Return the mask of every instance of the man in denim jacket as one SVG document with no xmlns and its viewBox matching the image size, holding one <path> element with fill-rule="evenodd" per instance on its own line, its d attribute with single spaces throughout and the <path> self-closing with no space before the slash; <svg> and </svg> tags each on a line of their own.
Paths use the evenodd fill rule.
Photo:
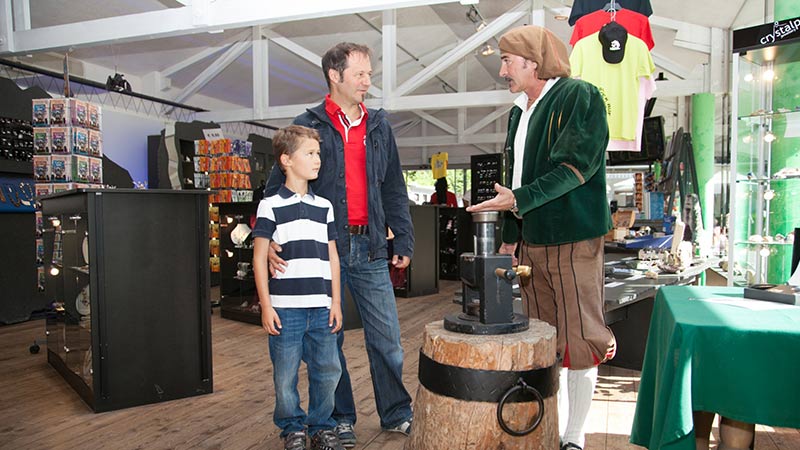
<svg viewBox="0 0 800 450">
<path fill-rule="evenodd" d="M 412 422 L 411 399 L 402 382 L 403 354 L 395 299 L 386 259 L 397 268 L 407 267 L 413 254 L 414 236 L 408 205 L 408 198 L 395 140 L 384 110 L 367 109 L 362 103 L 371 84 L 370 48 L 352 43 L 339 43 L 322 57 L 322 67 L 330 92 L 322 103 L 295 118 L 294 124 L 316 129 L 321 137 L 321 170 L 318 178 L 310 183 L 315 193 L 331 201 L 334 207 L 335 223 L 338 230 L 337 248 L 340 256 L 342 288 L 349 287 L 362 319 L 376 402 L 382 428 L 408 435 Z M 343 445 L 353 447 L 357 443 L 353 427 L 357 420 L 350 378 L 341 348 L 344 336 L 340 330 L 338 339 L 342 376 L 336 391 L 333 417 L 338 423 L 337 432 Z M 274 165 L 266 189 L 266 196 L 272 195 L 285 180 L 281 171 Z M 273 273 L 285 264 L 279 256 L 280 249 L 273 246 L 270 256 L 270 269 Z M 394 232 L 393 255 L 389 255 L 387 249 L 387 226 Z"/>
</svg>

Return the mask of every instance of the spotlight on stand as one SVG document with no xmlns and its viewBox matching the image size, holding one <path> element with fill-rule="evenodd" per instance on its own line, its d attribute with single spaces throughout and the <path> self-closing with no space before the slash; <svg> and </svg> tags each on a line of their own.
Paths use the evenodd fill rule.
<svg viewBox="0 0 800 450">
<path fill-rule="evenodd" d="M 108 91 L 123 92 L 132 92 L 131 86 L 129 82 L 124 79 L 124 74 L 115 73 L 114 75 L 107 78 L 106 84 L 106 88 Z"/>
</svg>

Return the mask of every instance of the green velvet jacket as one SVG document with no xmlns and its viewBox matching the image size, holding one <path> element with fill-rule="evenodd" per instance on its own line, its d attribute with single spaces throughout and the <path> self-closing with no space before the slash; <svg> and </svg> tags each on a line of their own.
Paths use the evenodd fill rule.
<svg viewBox="0 0 800 450">
<path fill-rule="evenodd" d="M 596 87 L 584 81 L 562 77 L 541 99 L 529 121 L 522 171 L 521 187 L 514 190 L 521 221 L 508 212 L 504 218 L 502 238 L 505 243 L 519 242 L 520 238 L 529 244 L 548 245 L 575 242 L 602 236 L 610 230 L 612 224 L 606 194 L 605 152 L 609 137 L 604 100 Z M 510 112 L 506 149 L 511 167 L 514 163 L 513 144 L 522 112 L 516 105 Z"/>
</svg>

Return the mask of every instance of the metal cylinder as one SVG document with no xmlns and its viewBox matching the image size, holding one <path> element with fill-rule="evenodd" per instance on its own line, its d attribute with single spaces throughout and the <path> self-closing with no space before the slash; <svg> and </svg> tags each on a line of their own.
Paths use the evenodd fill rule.
<svg viewBox="0 0 800 450">
<path fill-rule="evenodd" d="M 495 225 L 499 218 L 499 212 L 495 211 L 489 211 L 487 212 L 476 212 L 472 214 L 475 254 L 478 255 L 486 256 L 495 254 L 496 245 L 495 232 Z"/>
</svg>

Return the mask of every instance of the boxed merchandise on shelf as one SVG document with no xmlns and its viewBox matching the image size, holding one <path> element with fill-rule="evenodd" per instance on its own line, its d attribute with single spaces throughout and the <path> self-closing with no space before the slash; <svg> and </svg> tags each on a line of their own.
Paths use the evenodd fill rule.
<svg viewBox="0 0 800 450">
<path fill-rule="evenodd" d="M 69 110 L 69 104 L 66 98 L 54 98 L 49 101 L 49 122 L 51 126 L 65 126 L 68 124 Z"/>
<path fill-rule="evenodd" d="M 35 193 L 36 197 L 40 197 L 51 194 L 53 192 L 53 188 L 52 184 L 48 183 L 35 183 Z M 37 216 L 37 227 L 38 225 L 38 218 Z M 41 214 L 38 211 L 37 214 Z"/>
<path fill-rule="evenodd" d="M 72 181 L 73 174 L 72 159 L 73 159 L 72 155 L 53 155 L 49 157 L 51 161 L 50 176 L 50 180 L 57 182 L 68 182 Z"/>
<path fill-rule="evenodd" d="M 88 113 L 88 117 L 87 126 L 95 130 L 101 130 L 101 125 L 102 111 L 101 106 L 93 103 L 88 103 L 87 106 Z"/>
<path fill-rule="evenodd" d="M 38 154 L 50 154 L 50 129 L 45 127 L 34 127 L 33 132 L 34 152 Z"/>
<path fill-rule="evenodd" d="M 94 130 L 90 129 L 88 132 L 89 146 L 89 155 L 97 157 L 103 157 L 102 146 L 102 133 L 98 130 Z"/>
<path fill-rule="evenodd" d="M 49 111 L 50 107 L 49 102 L 50 99 L 33 99 L 32 102 L 32 124 L 35 126 L 49 126 Z"/>
<path fill-rule="evenodd" d="M 38 182 L 48 182 L 51 178 L 50 174 L 51 170 L 51 164 L 50 155 L 35 155 L 33 158 L 34 180 Z"/>
<path fill-rule="evenodd" d="M 71 127 L 69 128 L 71 135 L 72 149 L 72 153 L 76 154 L 85 155 L 89 155 L 89 132 L 86 128 L 76 127 Z"/>
<path fill-rule="evenodd" d="M 68 128 L 64 127 L 52 127 L 50 130 L 51 153 L 71 153 L 72 149 L 71 138 L 71 134 Z"/>
</svg>

